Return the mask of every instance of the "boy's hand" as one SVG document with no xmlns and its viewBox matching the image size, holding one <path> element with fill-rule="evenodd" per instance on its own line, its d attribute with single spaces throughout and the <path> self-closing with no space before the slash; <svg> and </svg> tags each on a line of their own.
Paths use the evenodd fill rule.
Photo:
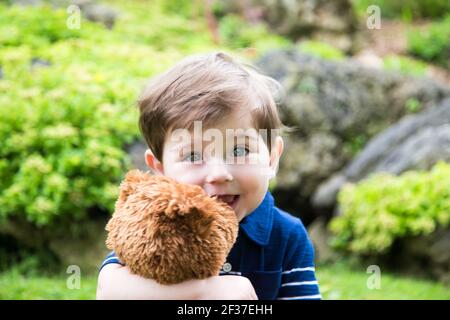
<svg viewBox="0 0 450 320">
<path fill-rule="evenodd" d="M 97 299 L 105 300 L 122 300 L 126 299 L 139 300 L 189 300 L 198 299 L 200 295 L 206 287 L 206 280 L 189 280 L 178 284 L 170 285 L 162 285 L 151 279 L 147 279 L 131 273 L 128 267 L 117 264 L 108 264 L 102 268 L 99 274 L 97 292 Z"/>
<path fill-rule="evenodd" d="M 249 279 L 245 277 L 241 276 L 226 275 L 224 276 L 216 276 L 206 279 L 206 286 L 205 290 L 201 290 L 200 294 L 199 299 L 212 300 L 257 300 L 258 298 L 252 285 Z"/>
<path fill-rule="evenodd" d="M 98 282 L 97 295 L 97 299 L 130 299 L 183 300 L 205 299 L 210 300 L 228 300 L 232 299 L 253 300 L 258 298 L 250 282 L 247 278 L 238 276 L 217 276 L 201 280 L 189 280 L 178 284 L 170 285 L 162 285 L 153 280 L 140 277 L 131 273 L 128 268 L 117 264 L 107 264 L 100 272 Z"/>
</svg>

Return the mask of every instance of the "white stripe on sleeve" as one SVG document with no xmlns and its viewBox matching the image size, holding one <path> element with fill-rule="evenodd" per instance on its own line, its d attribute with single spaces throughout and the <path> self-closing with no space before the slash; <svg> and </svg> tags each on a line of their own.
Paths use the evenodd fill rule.
<svg viewBox="0 0 450 320">
<path fill-rule="evenodd" d="M 312 271 L 313 271 L 314 273 L 315 269 L 314 267 L 306 267 L 304 268 L 296 268 L 286 271 L 282 272 L 282 274 L 289 274 L 293 272 L 297 272 Z"/>
<path fill-rule="evenodd" d="M 318 281 L 303 281 L 301 282 L 291 282 L 282 284 L 282 287 L 287 286 L 295 286 L 299 285 L 297 286 L 306 285 L 318 285 Z"/>
</svg>

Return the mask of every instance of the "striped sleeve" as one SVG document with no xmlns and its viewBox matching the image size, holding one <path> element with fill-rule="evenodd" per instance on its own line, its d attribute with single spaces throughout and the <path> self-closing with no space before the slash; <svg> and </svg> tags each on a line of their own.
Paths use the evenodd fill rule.
<svg viewBox="0 0 450 320">
<path fill-rule="evenodd" d="M 99 273 L 105 265 L 115 263 L 115 264 L 119 264 L 124 265 L 119 259 L 116 255 L 114 251 L 111 251 L 106 257 L 102 263 L 99 269 Z"/>
<path fill-rule="evenodd" d="M 314 258 L 314 249 L 312 243 L 309 238 L 306 230 L 301 223 L 291 234 L 289 239 L 287 255 L 283 265 L 282 282 L 277 299 L 282 300 L 318 300 L 322 299 L 315 273 Z"/>
</svg>

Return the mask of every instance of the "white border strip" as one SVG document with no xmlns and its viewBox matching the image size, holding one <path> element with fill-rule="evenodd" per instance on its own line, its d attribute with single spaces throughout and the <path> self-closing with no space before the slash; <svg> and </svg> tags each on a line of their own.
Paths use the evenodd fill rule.
<svg viewBox="0 0 450 320">
<path fill-rule="evenodd" d="M 316 295 L 302 296 L 287 297 L 277 298 L 277 300 L 295 300 L 312 299 L 322 299 L 322 296 L 319 294 Z"/>
</svg>

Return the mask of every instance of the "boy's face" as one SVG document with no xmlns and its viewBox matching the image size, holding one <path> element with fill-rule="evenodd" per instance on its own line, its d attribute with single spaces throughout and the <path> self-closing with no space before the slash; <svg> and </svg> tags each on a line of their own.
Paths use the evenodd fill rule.
<svg viewBox="0 0 450 320">
<path fill-rule="evenodd" d="M 229 204 L 235 211 L 239 221 L 259 206 L 268 190 L 269 181 L 275 174 L 277 165 L 283 149 L 283 140 L 278 136 L 270 154 L 264 141 L 253 126 L 251 115 L 244 111 L 236 111 L 212 127 L 208 128 L 203 128 L 200 122 L 196 122 L 192 131 L 178 130 L 172 131 L 166 139 L 163 152 L 163 162 L 161 163 L 154 157 L 149 149 L 146 153 L 146 164 L 157 174 L 162 174 L 183 183 L 198 185 L 202 187 L 209 196 L 220 195 L 220 199 Z"/>
</svg>

